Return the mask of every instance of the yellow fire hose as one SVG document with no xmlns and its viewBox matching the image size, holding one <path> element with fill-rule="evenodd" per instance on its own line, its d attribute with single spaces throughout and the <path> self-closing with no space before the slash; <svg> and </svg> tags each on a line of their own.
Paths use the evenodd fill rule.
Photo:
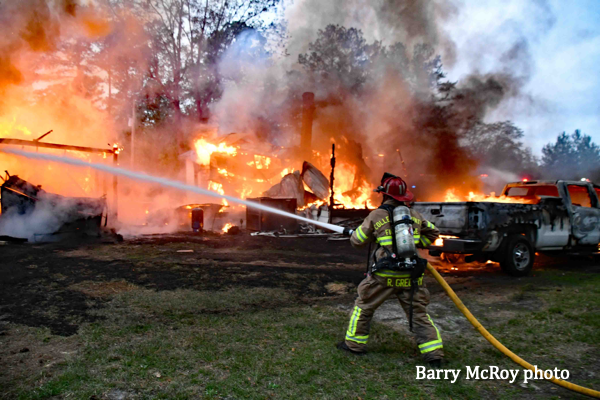
<svg viewBox="0 0 600 400">
<path fill-rule="evenodd" d="M 515 354 L 503 345 L 488 332 L 477 320 L 470 312 L 443 278 L 429 262 L 426 267 L 444 289 L 448 295 L 457 307 L 482 336 L 490 342 L 496 348 L 516 363 L 523 367 L 535 372 L 534 366 L 530 364 Z M 586 388 L 554 377 L 548 380 L 557 385 L 573 391 L 593 397 L 600 398 L 600 392 L 592 389 Z"/>
</svg>

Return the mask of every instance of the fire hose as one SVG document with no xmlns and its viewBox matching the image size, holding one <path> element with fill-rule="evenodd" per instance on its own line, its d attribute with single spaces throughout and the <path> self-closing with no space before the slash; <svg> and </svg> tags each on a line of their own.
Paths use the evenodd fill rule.
<svg viewBox="0 0 600 400">
<path fill-rule="evenodd" d="M 427 263 L 427 268 L 437 281 L 442 287 L 456 306 L 480 334 L 493 345 L 497 349 L 516 363 L 525 368 L 535 372 L 535 367 L 515 354 L 496 339 L 483 327 L 462 302 L 444 279 L 431 264 Z M 557 385 L 575 392 L 597 398 L 600 398 L 600 392 L 595 390 L 583 387 L 554 377 L 549 379 L 544 376 L 545 379 Z"/>
</svg>

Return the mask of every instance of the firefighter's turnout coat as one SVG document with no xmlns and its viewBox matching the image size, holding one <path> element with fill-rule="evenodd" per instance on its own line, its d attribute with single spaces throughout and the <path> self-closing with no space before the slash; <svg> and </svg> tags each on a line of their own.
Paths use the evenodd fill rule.
<svg viewBox="0 0 600 400">
<path fill-rule="evenodd" d="M 376 309 L 386 300 L 392 296 L 397 297 L 408 318 L 410 303 L 411 278 L 408 272 L 382 269 L 368 275 L 358 286 L 358 297 L 355 304 L 345 338 L 346 344 L 352 351 L 365 352 L 368 340 L 371 320 Z M 443 358 L 442 339 L 437 328 L 428 314 L 426 308 L 429 303 L 430 295 L 423 283 L 423 277 L 418 278 L 419 288 L 415 291 L 413 299 L 413 321 L 415 337 L 420 351 L 426 361 Z M 375 252 L 375 257 L 379 259 L 388 255 L 384 248 L 393 253 L 392 239 L 393 229 L 389 213 L 384 209 L 376 209 L 370 213 L 360 226 L 353 233 L 350 240 L 353 247 L 361 247 L 373 242 L 380 246 Z M 417 247 L 424 248 L 430 245 L 439 235 L 439 230 L 430 222 L 424 219 L 421 214 L 410 208 L 413 224 L 414 240 Z M 384 203 L 395 207 L 402 204 L 392 199 L 388 199 Z M 371 257 L 370 264 L 374 263 Z"/>
</svg>

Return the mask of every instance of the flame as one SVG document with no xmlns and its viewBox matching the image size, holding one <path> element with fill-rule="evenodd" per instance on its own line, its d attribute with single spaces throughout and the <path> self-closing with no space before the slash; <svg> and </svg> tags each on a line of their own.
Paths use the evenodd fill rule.
<svg viewBox="0 0 600 400">
<path fill-rule="evenodd" d="M 323 200 L 317 200 L 313 202 L 305 205 L 305 206 L 297 208 L 299 209 L 297 210 L 302 211 L 309 208 L 313 206 L 317 207 L 317 208 L 327 203 Z"/>
<path fill-rule="evenodd" d="M 222 185 L 223 184 L 212 181 L 209 181 L 208 189 L 216 192 L 222 195 L 226 194 L 225 193 Z M 224 199 L 222 199 L 222 203 L 224 206 L 228 206 L 228 202 Z"/>
<path fill-rule="evenodd" d="M 196 151 L 198 163 L 202 165 L 210 165 L 210 158 L 213 153 L 220 153 L 227 154 L 233 156 L 237 155 L 237 148 L 233 146 L 227 146 L 223 141 L 217 145 L 208 142 L 203 136 L 194 142 L 194 146 Z"/>
<path fill-rule="evenodd" d="M 271 163 L 271 158 L 266 156 L 256 155 L 254 155 L 254 162 L 256 169 L 268 169 Z"/>
<path fill-rule="evenodd" d="M 23 125 L 18 124 L 16 121 L 16 117 L 15 115 L 11 121 L 7 120 L 3 121 L 0 120 L 0 137 L 13 137 L 16 132 L 18 138 L 18 133 L 28 136 L 31 136 L 31 132 L 28 128 Z"/>
<path fill-rule="evenodd" d="M 471 191 L 467 196 L 461 196 L 457 194 L 455 188 L 451 188 L 446 191 L 444 199 L 444 202 L 490 202 L 505 203 L 528 204 L 534 204 L 538 202 L 532 200 L 516 197 L 502 196 L 496 197 L 493 193 L 490 195 L 486 195 L 482 193 L 476 193 Z"/>
<path fill-rule="evenodd" d="M 271 186 L 278 183 L 280 179 L 296 170 L 292 168 L 293 156 L 289 159 L 282 157 L 277 158 L 278 154 L 266 155 L 265 150 L 261 153 L 255 154 L 240 147 L 229 146 L 223 142 L 217 145 L 211 142 L 206 137 L 201 137 L 193 142 L 197 156 L 198 163 L 204 165 L 210 165 L 222 179 L 213 179 L 223 182 L 223 184 L 212 181 L 208 182 L 209 189 L 225 195 L 224 183 L 226 183 L 227 191 L 240 198 L 247 198 L 251 195 L 259 196 Z M 336 207 L 353 208 L 375 208 L 370 199 L 373 195 L 371 185 L 365 178 L 361 176 L 357 166 L 350 163 L 338 162 L 335 173 L 334 200 Z M 313 154 L 320 157 L 313 160 L 318 169 L 327 173 L 329 164 L 328 154 L 322 154 L 313 150 Z M 305 209 L 313 205 L 320 206 L 329 202 L 329 197 L 304 206 L 300 209 Z M 227 156 L 238 156 L 234 161 L 229 157 L 214 159 L 211 165 L 211 156 L 214 152 Z M 283 162 L 287 167 L 281 169 Z M 222 204 L 228 204 L 224 200 Z"/>
<path fill-rule="evenodd" d="M 224 227 L 223 226 L 222 230 L 225 234 L 233 225 L 230 223 L 226 223 Z"/>
<path fill-rule="evenodd" d="M 285 177 L 287 175 L 291 173 L 293 173 L 293 168 L 286 168 L 280 173 L 281 177 Z"/>
<path fill-rule="evenodd" d="M 433 245 L 435 246 L 439 246 L 439 247 L 443 246 L 443 243 L 444 239 L 454 239 L 458 238 L 457 236 L 445 235 L 439 235 L 437 239 L 434 241 Z"/>
<path fill-rule="evenodd" d="M 252 192 L 253 190 L 249 188 L 243 188 L 240 194 L 240 198 L 242 199 L 246 199 Z"/>
<path fill-rule="evenodd" d="M 370 199 L 372 194 L 372 190 L 367 182 L 363 181 L 356 187 L 356 165 L 341 164 L 339 169 L 336 166 L 334 185 L 334 200 L 336 204 L 339 204 L 346 208 L 364 208 L 365 206 L 369 208 L 375 208 Z"/>
<path fill-rule="evenodd" d="M 218 173 L 225 176 L 226 177 L 233 177 L 236 176 L 232 173 L 227 171 L 226 169 L 222 168 L 218 168 Z"/>
<path fill-rule="evenodd" d="M 459 197 L 456 193 L 456 189 L 454 188 L 452 188 L 447 190 L 444 198 L 444 202 L 458 202 L 465 201 Z"/>
</svg>

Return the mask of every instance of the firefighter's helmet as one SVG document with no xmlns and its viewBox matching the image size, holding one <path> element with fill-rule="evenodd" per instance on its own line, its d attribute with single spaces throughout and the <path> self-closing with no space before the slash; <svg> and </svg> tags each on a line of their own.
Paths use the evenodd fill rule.
<svg viewBox="0 0 600 400">
<path fill-rule="evenodd" d="M 401 178 L 386 172 L 383 176 L 381 180 L 381 185 L 373 191 L 378 192 L 395 199 L 399 201 L 408 202 L 412 201 L 414 197 L 413 193 L 409 190 L 406 182 Z"/>
</svg>

